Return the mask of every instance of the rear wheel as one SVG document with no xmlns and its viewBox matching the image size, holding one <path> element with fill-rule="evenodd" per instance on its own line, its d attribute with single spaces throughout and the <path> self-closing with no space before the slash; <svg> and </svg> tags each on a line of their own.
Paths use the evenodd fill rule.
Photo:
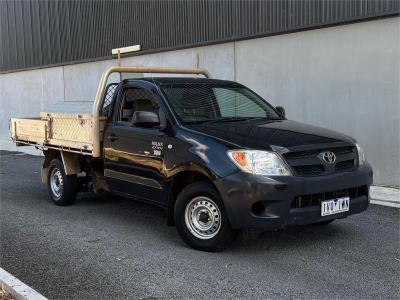
<svg viewBox="0 0 400 300">
<path fill-rule="evenodd" d="M 55 204 L 62 206 L 68 205 L 73 203 L 76 197 L 79 187 L 78 181 L 76 175 L 66 175 L 64 169 L 62 162 L 58 159 L 53 159 L 50 163 L 49 171 L 48 176 L 48 189 L 50 197 Z"/>
<path fill-rule="evenodd" d="M 206 251 L 221 251 L 233 241 L 237 236 L 237 231 L 232 229 L 226 215 L 224 207 L 218 193 L 210 183 L 202 181 L 191 184 L 184 188 L 179 195 L 175 205 L 174 217 L 176 226 L 179 233 L 183 240 L 190 246 L 196 249 Z"/>
</svg>

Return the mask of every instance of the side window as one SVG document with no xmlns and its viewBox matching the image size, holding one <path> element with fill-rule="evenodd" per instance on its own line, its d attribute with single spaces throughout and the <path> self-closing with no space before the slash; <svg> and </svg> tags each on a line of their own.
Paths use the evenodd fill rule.
<svg viewBox="0 0 400 300">
<path fill-rule="evenodd" d="M 152 92 L 143 88 L 127 87 L 122 92 L 122 100 L 116 112 L 116 122 L 121 123 L 128 125 L 132 125 L 132 121 L 133 115 L 136 111 L 149 111 L 153 112 L 158 113 L 158 110 L 155 105 L 155 101 Z"/>
<path fill-rule="evenodd" d="M 248 97 L 243 94 L 238 92 L 233 89 L 219 88 L 213 88 L 214 94 L 216 98 L 219 108 L 221 117 L 234 117 L 238 116 L 253 117 L 266 117 L 266 113 L 264 109 L 258 105 L 253 101 L 249 101 Z"/>
</svg>

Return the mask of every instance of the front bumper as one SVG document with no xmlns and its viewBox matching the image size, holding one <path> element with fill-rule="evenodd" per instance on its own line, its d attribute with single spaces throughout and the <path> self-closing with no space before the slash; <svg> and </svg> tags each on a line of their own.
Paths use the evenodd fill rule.
<svg viewBox="0 0 400 300">
<path fill-rule="evenodd" d="M 372 183 L 373 176 L 371 167 L 366 164 L 353 171 L 315 177 L 282 176 L 272 177 L 258 176 L 241 172 L 219 179 L 214 182 L 223 200 L 228 218 L 233 228 L 238 229 L 250 229 L 269 230 L 289 226 L 310 224 L 340 218 L 366 210 L 369 203 L 369 188 Z M 293 202 L 296 197 L 303 195 L 313 195 L 355 188 L 358 187 L 366 187 L 366 192 L 361 195 L 356 195 L 350 199 L 350 211 L 322 217 L 320 203 L 298 208 L 294 206 Z"/>
</svg>

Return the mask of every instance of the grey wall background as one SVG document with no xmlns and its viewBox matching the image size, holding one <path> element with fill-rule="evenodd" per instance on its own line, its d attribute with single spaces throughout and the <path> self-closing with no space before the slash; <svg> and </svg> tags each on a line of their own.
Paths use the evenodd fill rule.
<svg viewBox="0 0 400 300">
<path fill-rule="evenodd" d="M 128 1 L 124 0 L 90 1 L 12 0 L 1 0 L 0 5 L 0 72 L 91 59 L 110 58 L 110 49 L 137 44 L 141 44 L 144 51 L 157 51 L 179 47 L 186 47 L 254 37 L 286 32 L 392 15 L 400 14 L 400 1 L 396 0 L 228 0 L 221 1 L 211 0 L 174 0 Z"/>
<path fill-rule="evenodd" d="M 367 158 L 373 166 L 375 174 L 375 184 L 400 186 L 400 61 L 400 17 L 394 17 L 378 20 L 261 38 L 124 58 L 123 65 L 149 66 L 149 65 L 190 67 L 196 65 L 198 53 L 200 58 L 200 65 L 209 69 L 215 78 L 236 80 L 250 87 L 274 104 L 285 106 L 289 118 L 333 129 L 355 137 L 365 149 Z M 38 116 L 39 112 L 51 104 L 60 101 L 93 101 L 102 71 L 117 62 L 110 60 L 70 65 L 5 74 L 0 74 L 0 148 L 14 149 L 8 138 L 8 119 L 12 116 Z"/>
</svg>

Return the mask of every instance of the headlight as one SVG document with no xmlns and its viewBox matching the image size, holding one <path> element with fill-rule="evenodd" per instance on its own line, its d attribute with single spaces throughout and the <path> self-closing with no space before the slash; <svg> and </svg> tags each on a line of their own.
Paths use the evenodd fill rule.
<svg viewBox="0 0 400 300">
<path fill-rule="evenodd" d="M 280 156 L 273 152 L 262 151 L 256 150 L 231 150 L 233 151 L 228 151 L 228 155 L 235 165 L 240 169 L 245 172 L 254 174 L 259 175 L 276 175 L 287 176 L 292 174 L 289 169 L 285 163 L 280 157 Z"/>
<path fill-rule="evenodd" d="M 359 165 L 363 165 L 365 162 L 365 155 L 364 151 L 361 147 L 360 145 L 356 144 L 358 154 L 359 164 Z"/>
</svg>

